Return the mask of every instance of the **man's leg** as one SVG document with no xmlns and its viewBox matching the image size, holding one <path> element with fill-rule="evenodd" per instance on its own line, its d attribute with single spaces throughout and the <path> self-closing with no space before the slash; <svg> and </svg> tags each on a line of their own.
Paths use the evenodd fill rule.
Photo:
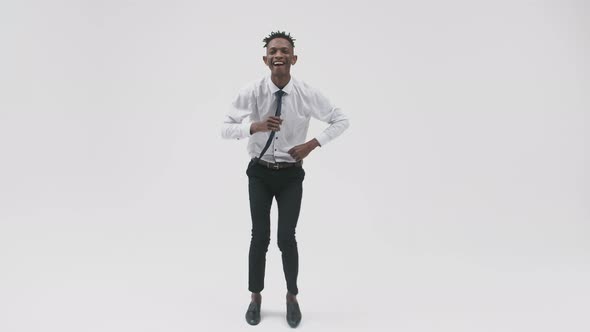
<svg viewBox="0 0 590 332">
<path fill-rule="evenodd" d="M 249 195 L 252 225 L 251 234 L 251 239 L 249 253 L 249 282 L 248 280 L 249 290 L 253 293 L 259 293 L 263 290 L 264 286 L 266 255 L 270 240 L 270 213 L 273 196 L 271 190 L 263 180 L 264 172 L 255 165 L 251 165 L 248 171 L 249 181 Z"/>
<path fill-rule="evenodd" d="M 298 291 L 297 282 L 299 259 L 296 239 L 295 237 L 296 227 L 299 215 L 302 198 L 302 184 L 305 173 L 303 169 L 299 167 L 295 167 L 290 169 L 284 170 L 281 189 L 276 195 L 278 206 L 278 232 L 277 237 L 278 241 L 278 245 L 282 253 L 282 260 L 284 273 L 287 285 L 288 292 L 293 295 L 297 295 Z"/>
</svg>

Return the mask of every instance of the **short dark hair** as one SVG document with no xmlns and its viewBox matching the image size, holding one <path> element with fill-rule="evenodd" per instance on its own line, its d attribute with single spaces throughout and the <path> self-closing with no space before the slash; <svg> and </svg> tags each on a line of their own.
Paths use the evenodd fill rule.
<svg viewBox="0 0 590 332">
<path fill-rule="evenodd" d="M 283 31 L 277 31 L 275 32 L 271 32 L 267 37 L 263 39 L 264 45 L 263 47 L 267 47 L 269 42 L 273 39 L 278 38 L 283 38 L 288 40 L 292 46 L 293 47 L 295 47 L 294 44 L 295 39 L 291 37 L 290 33 L 287 33 Z"/>
</svg>

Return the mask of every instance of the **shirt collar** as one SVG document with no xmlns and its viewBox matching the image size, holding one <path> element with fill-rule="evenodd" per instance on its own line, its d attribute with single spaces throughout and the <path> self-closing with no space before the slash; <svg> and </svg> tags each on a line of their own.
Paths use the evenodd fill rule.
<svg viewBox="0 0 590 332">
<path fill-rule="evenodd" d="M 291 78 L 287 85 L 282 89 L 286 94 L 291 94 L 292 90 L 293 90 L 294 80 L 293 75 L 291 75 Z M 270 90 L 273 94 L 279 90 L 281 90 L 272 82 L 270 74 L 267 77 L 268 82 L 268 86 Z"/>
</svg>

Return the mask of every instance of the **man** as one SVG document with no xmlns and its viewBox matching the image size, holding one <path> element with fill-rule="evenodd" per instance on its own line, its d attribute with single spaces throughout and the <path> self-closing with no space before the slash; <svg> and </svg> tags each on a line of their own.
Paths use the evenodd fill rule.
<svg viewBox="0 0 590 332">
<path fill-rule="evenodd" d="M 297 57 L 294 53 L 294 40 L 288 33 L 277 31 L 263 39 L 266 55 L 262 57 L 264 62 L 270 69 L 270 74 L 242 88 L 233 102 L 231 110 L 225 118 L 222 129 L 222 137 L 236 139 L 249 138 L 248 149 L 251 159 L 246 172 L 249 178 L 249 194 L 252 225 L 249 253 L 249 275 L 248 288 L 251 293 L 251 301 L 246 313 L 246 319 L 249 324 L 256 325 L 260 320 L 261 295 L 264 285 L 266 254 L 270 240 L 270 213 L 273 196 L 278 203 L 278 245 L 281 251 L 283 268 L 288 291 L 286 297 L 287 311 L 286 320 L 291 327 L 297 327 L 301 320 L 301 314 L 297 298 L 298 253 L 295 231 L 299 215 L 302 196 L 302 184 L 305 174 L 301 161 L 313 150 L 324 145 L 341 134 L 349 125 L 347 117 L 317 90 L 291 76 L 290 69 L 297 61 Z M 305 141 L 311 116 L 329 124 L 327 128 L 313 139 Z"/>
</svg>

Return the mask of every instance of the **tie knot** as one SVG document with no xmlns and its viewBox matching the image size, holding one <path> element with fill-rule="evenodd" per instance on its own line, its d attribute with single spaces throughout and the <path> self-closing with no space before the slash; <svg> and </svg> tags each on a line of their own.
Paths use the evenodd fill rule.
<svg viewBox="0 0 590 332">
<path fill-rule="evenodd" d="M 276 94 L 278 98 L 280 98 L 286 93 L 282 90 L 279 90 L 274 93 Z"/>
</svg>

